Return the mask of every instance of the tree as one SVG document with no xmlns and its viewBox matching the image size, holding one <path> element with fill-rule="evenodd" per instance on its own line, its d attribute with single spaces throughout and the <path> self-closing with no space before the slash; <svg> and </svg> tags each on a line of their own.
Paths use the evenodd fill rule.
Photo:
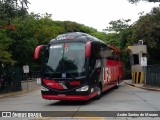
<svg viewBox="0 0 160 120">
<path fill-rule="evenodd" d="M 128 0 L 129 2 L 133 4 L 137 3 L 141 1 L 154 2 L 160 2 L 160 0 Z"/>
<path fill-rule="evenodd" d="M 13 45 L 9 48 L 12 52 L 12 57 L 16 62 L 17 60 L 17 65 L 20 66 L 28 64 L 31 64 L 33 61 L 33 53 L 34 49 L 38 44 L 38 42 L 34 35 L 35 35 L 35 27 L 37 24 L 36 19 L 30 16 L 25 16 L 27 17 L 18 17 L 15 19 L 16 29 L 15 31 L 9 31 L 7 32 L 9 37 L 12 39 L 13 43 Z"/>
<path fill-rule="evenodd" d="M 21 66 L 26 64 L 31 65 L 33 65 L 34 64 L 33 55 L 34 50 L 37 45 L 44 44 L 48 44 L 48 42 L 56 37 L 60 34 L 66 33 L 67 32 L 86 31 L 91 32 L 95 32 L 95 29 L 90 28 L 86 26 L 74 22 L 66 21 L 53 21 L 51 18 L 51 14 L 49 14 L 47 13 L 42 15 L 38 14 L 30 13 L 32 14 L 22 17 L 18 17 L 15 19 L 14 19 L 16 26 L 16 30 L 14 31 L 10 31 L 8 32 L 8 36 L 13 40 L 13 44 L 10 48 L 13 54 L 12 56 L 15 61 L 17 61 L 17 65 Z"/>
<path fill-rule="evenodd" d="M 10 51 L 8 51 L 9 46 L 13 45 L 12 44 L 12 41 L 7 35 L 5 31 L 6 30 L 0 30 L 0 66 L 2 62 L 3 63 L 11 63 L 15 62 L 11 59 L 11 55 L 12 56 Z"/>
<path fill-rule="evenodd" d="M 107 41 L 105 41 L 106 37 L 106 34 L 102 32 L 92 32 L 94 33 L 90 33 L 90 34 L 99 39 L 105 42 Z"/>
<path fill-rule="evenodd" d="M 5 21 L 5 25 L 6 25 L 10 26 L 13 21 L 13 19 L 17 16 L 22 16 L 26 15 L 27 11 L 27 4 L 29 3 L 28 0 L 19 0 L 19 1 L 18 3 L 18 0 L 0 0 L 0 17 L 2 22 L 2 20 Z M 19 6 L 19 4 L 20 2 L 21 6 Z M 24 6 L 25 4 L 25 8 Z"/>
<path fill-rule="evenodd" d="M 118 19 L 120 20 L 112 21 L 109 22 L 110 26 L 103 30 L 105 30 L 109 32 L 116 32 L 117 33 L 124 29 L 128 28 L 129 26 L 129 22 L 132 20 L 128 19 L 126 20 L 122 19 Z"/>
<path fill-rule="evenodd" d="M 126 38 L 124 36 L 128 34 L 127 31 L 127 29 L 128 31 L 130 27 L 129 22 L 132 20 L 128 19 L 126 20 L 122 19 L 118 19 L 120 20 L 112 21 L 109 22 L 110 26 L 105 29 L 105 30 L 109 32 L 106 36 L 106 42 L 114 45 L 120 48 L 123 48 L 125 47 Z M 123 43 L 123 47 L 122 46 Z"/>
<path fill-rule="evenodd" d="M 24 9 L 28 8 L 28 4 L 29 4 L 31 3 L 27 0 L 19 0 L 19 1 L 21 5 L 22 9 Z M 16 0 L 16 4 L 17 4 L 17 0 Z"/>
<path fill-rule="evenodd" d="M 140 18 L 134 26 L 133 24 L 132 30 L 133 28 L 133 32 L 132 37 L 135 43 L 136 42 L 139 40 L 143 40 L 144 42 L 145 45 L 146 43 L 148 50 L 148 54 L 150 57 L 149 62 L 150 64 L 159 63 L 160 56 L 158 55 L 160 54 L 154 54 L 157 53 L 159 50 L 160 52 L 160 46 L 159 48 L 160 44 L 160 9 L 159 7 L 157 8 L 153 8 L 152 11 L 144 16 L 141 16 Z"/>
</svg>

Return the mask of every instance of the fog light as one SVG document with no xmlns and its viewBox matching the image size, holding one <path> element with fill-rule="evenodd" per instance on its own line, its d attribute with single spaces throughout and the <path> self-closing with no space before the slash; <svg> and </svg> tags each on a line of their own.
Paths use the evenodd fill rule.
<svg viewBox="0 0 160 120">
<path fill-rule="evenodd" d="M 50 90 L 42 86 L 41 89 L 43 91 L 48 91 Z"/>
<path fill-rule="evenodd" d="M 88 91 L 89 87 L 90 86 L 86 85 L 76 90 L 78 92 L 79 92 L 82 91 L 80 92 L 84 91 Z"/>
</svg>

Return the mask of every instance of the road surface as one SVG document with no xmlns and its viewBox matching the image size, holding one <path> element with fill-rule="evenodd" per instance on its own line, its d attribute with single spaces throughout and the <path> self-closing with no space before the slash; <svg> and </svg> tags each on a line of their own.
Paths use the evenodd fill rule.
<svg viewBox="0 0 160 120">
<path fill-rule="evenodd" d="M 129 86 L 123 83 L 122 82 L 118 89 L 112 89 L 106 92 L 102 95 L 101 99 L 97 100 L 83 101 L 67 101 L 49 100 L 45 100 L 41 98 L 41 95 L 40 90 L 38 90 L 31 92 L 23 94 L 21 94 L 0 99 L 0 111 L 53 111 L 61 111 L 63 112 L 68 111 L 72 111 L 70 112 L 68 117 L 73 118 L 75 117 L 75 113 L 79 111 L 105 111 L 103 112 L 112 111 L 160 111 L 160 92 L 158 91 L 150 91 L 142 89 Z M 90 113 L 89 114 L 92 116 L 97 117 L 97 115 L 92 112 Z M 89 116 L 88 113 L 86 113 L 86 114 L 82 113 L 85 117 Z M 50 117 L 51 113 L 49 112 L 47 117 Z M 63 115 L 58 115 L 58 117 L 63 117 Z M 160 115 L 157 119 L 156 117 L 157 120 L 160 119 Z"/>
</svg>

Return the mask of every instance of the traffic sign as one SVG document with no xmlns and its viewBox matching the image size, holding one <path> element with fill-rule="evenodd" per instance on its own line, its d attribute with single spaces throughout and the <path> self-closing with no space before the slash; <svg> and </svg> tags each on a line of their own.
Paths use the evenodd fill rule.
<svg viewBox="0 0 160 120">
<path fill-rule="evenodd" d="M 25 73 L 29 73 L 29 67 L 30 66 L 26 65 L 24 66 L 23 67 L 23 72 Z"/>
<path fill-rule="evenodd" d="M 141 57 L 141 66 L 147 66 L 147 57 Z"/>
</svg>

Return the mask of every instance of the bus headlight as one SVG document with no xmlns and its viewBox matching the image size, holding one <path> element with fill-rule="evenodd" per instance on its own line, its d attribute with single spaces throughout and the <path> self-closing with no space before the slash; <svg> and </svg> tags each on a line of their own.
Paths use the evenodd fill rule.
<svg viewBox="0 0 160 120">
<path fill-rule="evenodd" d="M 41 89 L 43 91 L 48 91 L 50 90 L 42 86 Z"/>
<path fill-rule="evenodd" d="M 80 92 L 84 91 L 88 91 L 89 87 L 90 86 L 86 85 L 76 90 L 78 92 L 79 92 L 82 91 Z"/>
</svg>

